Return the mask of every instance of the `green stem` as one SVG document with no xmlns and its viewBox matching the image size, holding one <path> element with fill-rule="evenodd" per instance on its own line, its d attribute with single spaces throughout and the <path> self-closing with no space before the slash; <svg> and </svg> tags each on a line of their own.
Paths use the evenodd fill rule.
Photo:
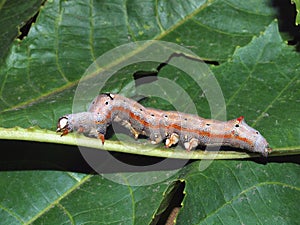
<svg viewBox="0 0 300 225">
<path fill-rule="evenodd" d="M 103 150 L 150 156 L 169 158 L 190 159 L 240 159 L 245 158 L 260 157 L 260 155 L 252 153 L 228 151 L 211 152 L 201 151 L 196 151 L 186 152 L 186 150 L 170 148 L 169 149 L 163 148 L 158 148 L 157 146 L 143 143 L 130 143 L 118 141 L 112 141 L 106 140 L 104 146 L 99 139 L 84 137 L 86 136 L 75 134 L 70 134 L 61 137 L 59 134 L 49 130 L 44 130 L 36 127 L 27 129 L 18 127 L 12 128 L 0 128 L 0 139 L 15 140 L 20 140 L 51 143 L 70 145 L 88 147 Z M 279 156 L 300 154 L 300 149 L 296 147 L 295 148 L 290 147 L 283 149 L 274 149 L 270 156 Z"/>
</svg>

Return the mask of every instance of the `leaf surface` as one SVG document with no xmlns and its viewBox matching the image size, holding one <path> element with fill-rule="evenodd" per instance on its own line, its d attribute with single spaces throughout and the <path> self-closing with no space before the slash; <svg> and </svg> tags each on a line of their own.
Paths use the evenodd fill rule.
<svg viewBox="0 0 300 225">
<path fill-rule="evenodd" d="M 8 51 L 10 46 L 12 45 L 13 41 L 16 37 L 20 35 L 20 28 L 25 25 L 26 21 L 33 17 L 39 8 L 43 0 L 29 0 L 25 2 L 8 1 L 2 0 L 4 1 L 0 1 L 0 13 L 1 11 L 0 20 L 1 25 L 0 28 L 0 52 L 1 64 L 2 60 Z"/>
<path fill-rule="evenodd" d="M 295 24 L 298 25 L 300 24 L 300 14 L 299 16 L 300 8 L 300 1 L 298 0 L 292 0 L 292 4 L 293 2 L 296 6 L 296 19 Z"/>
<path fill-rule="evenodd" d="M 273 164 L 265 165 L 258 165 L 252 162 L 226 162 L 216 161 L 203 172 L 199 172 L 199 163 L 195 163 L 191 166 L 186 168 L 182 171 L 186 182 L 185 193 L 185 198 L 183 202 L 183 207 L 178 216 L 177 220 L 177 224 L 213 224 L 217 223 L 224 224 L 255 224 L 259 223 L 264 224 L 290 224 L 297 223 L 297 206 L 299 199 L 299 166 L 284 164 L 279 165 Z M 279 175 L 283 169 L 286 175 Z"/>
<path fill-rule="evenodd" d="M 255 223 L 279 223 L 292 224 L 297 223 L 298 215 L 297 205 L 300 199 L 299 166 L 291 164 L 275 164 L 261 165 L 251 162 L 227 161 L 215 161 L 205 170 L 201 169 L 203 161 L 192 163 L 176 174 L 165 180 L 149 185 L 144 185 L 147 177 L 156 177 L 157 181 L 161 178 L 168 177 L 171 171 L 115 174 L 111 176 L 94 176 L 62 172 L 38 171 L 34 173 L 26 171 L 20 172 L 4 172 L 1 176 L 1 212 L 2 224 L 77 224 L 86 223 L 109 224 L 149 224 L 160 204 L 169 186 L 173 186 L 178 179 L 185 182 L 185 196 L 182 208 L 177 219 L 177 224 L 193 224 L 230 223 L 237 224 L 250 222 Z M 283 169 L 286 175 L 280 174 Z M 138 182 L 139 186 L 132 186 Z"/>
<path fill-rule="evenodd" d="M 278 32 L 275 11 L 267 1 L 192 1 L 188 2 L 160 1 L 69 1 L 46 1 L 26 38 L 21 41 L 10 41 L 17 35 L 15 26 L 0 25 L 10 34 L 10 39 L 0 39 L 0 48 L 5 56 L 0 63 L 0 126 L 8 129 L 0 128 L 0 138 L 25 140 L 34 136 L 41 140 L 47 140 L 49 133 L 53 136 L 59 116 L 72 112 L 72 103 L 77 84 L 89 65 L 106 52 L 120 45 L 140 40 L 161 40 L 173 42 L 186 47 L 208 62 L 219 62 L 218 66 L 210 66 L 222 89 L 225 98 L 228 120 L 244 114 L 248 123 L 260 131 L 268 140 L 273 148 L 284 155 L 291 151 L 296 155 L 300 149 L 299 92 L 299 54 L 286 44 Z M 206 171 L 199 171 L 199 161 L 189 165 L 174 175 L 174 171 L 111 174 L 121 180 L 124 185 L 97 175 L 52 171 L 9 171 L 0 173 L 0 216 L 2 224 L 150 224 L 156 214 L 170 202 L 165 196 L 179 179 L 186 182 L 183 206 L 177 220 L 178 225 L 190 220 L 195 224 L 228 223 L 234 221 L 238 223 L 288 223 L 293 224 L 297 222 L 296 212 L 299 193 L 299 165 L 289 163 L 261 165 L 245 161 L 215 161 Z M 159 76 L 175 81 L 190 95 L 200 115 L 210 119 L 210 109 L 201 89 L 182 72 L 168 65 L 160 71 Z M 107 82 L 106 91 L 117 92 L 133 81 L 132 74 L 139 70 L 150 70 L 157 67 L 156 63 L 150 62 L 125 68 L 118 72 Z M 142 103 L 148 106 L 164 109 L 171 109 L 169 104 L 152 98 Z M 41 133 L 39 129 L 18 130 L 9 138 L 5 135 L 17 126 L 24 128 L 35 126 L 48 130 Z M 130 184 L 142 184 L 153 178 L 169 177 L 148 186 L 135 186 Z M 0 5 L 7 13 L 15 7 L 11 4 L 5 5 L 3 0 Z M 20 14 L 24 18 L 34 15 L 37 4 L 26 14 Z M 11 20 L 11 25 L 19 25 L 24 19 Z M 54 143 L 62 143 L 65 139 L 58 137 Z M 161 156 L 168 156 L 169 152 L 160 151 Z M 119 61 L 123 58 L 114 58 L 111 62 Z M 57 145 L 63 151 L 65 145 Z M 25 9 L 21 4 L 16 9 Z M 0 20 L 5 21 L 2 12 Z M 46 145 L 41 151 L 47 151 Z M 10 149 L 2 148 L 4 152 Z"/>
</svg>

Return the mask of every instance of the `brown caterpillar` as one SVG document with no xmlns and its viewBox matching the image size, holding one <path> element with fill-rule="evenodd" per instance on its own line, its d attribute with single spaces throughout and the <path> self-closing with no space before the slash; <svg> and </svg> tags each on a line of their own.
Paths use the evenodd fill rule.
<svg viewBox="0 0 300 225">
<path fill-rule="evenodd" d="M 174 111 L 166 111 L 144 107 L 137 102 L 117 94 L 101 94 L 92 101 L 87 112 L 65 115 L 58 119 L 57 132 L 62 132 L 61 136 L 68 134 L 70 132 L 74 131 L 88 135 L 98 137 L 104 144 L 107 127 L 113 122 L 117 122 L 129 129 L 136 139 L 141 135 L 148 136 L 153 145 L 165 140 L 165 146 L 168 148 L 180 142 L 188 152 L 200 145 L 205 146 L 210 145 L 227 146 L 244 149 L 253 152 L 257 152 L 266 157 L 271 150 L 266 140 L 258 131 L 246 124 L 243 116 L 226 122 L 210 119 L 205 119 L 198 116 Z"/>
</svg>

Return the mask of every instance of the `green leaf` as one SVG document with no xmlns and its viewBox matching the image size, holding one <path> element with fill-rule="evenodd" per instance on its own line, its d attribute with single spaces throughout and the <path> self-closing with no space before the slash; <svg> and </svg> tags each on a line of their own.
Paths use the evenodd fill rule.
<svg viewBox="0 0 300 225">
<path fill-rule="evenodd" d="M 244 115 L 248 123 L 258 129 L 268 139 L 276 154 L 299 154 L 299 141 L 300 123 L 298 114 L 299 94 L 299 55 L 283 41 L 277 27 L 274 10 L 267 1 L 155 1 L 148 0 L 144 1 L 62 1 L 46 1 L 25 39 L 11 41 L 16 35 L 16 26 L 36 12 L 37 8 L 28 6 L 30 12 L 24 15 L 19 11 L 28 7 L 20 3 L 17 8 L 13 3 L 0 2 L 1 11 L 0 20 L 5 21 L 5 15 L 11 15 L 12 9 L 17 9 L 23 19 L 10 17 L 10 23 L 1 23 L 0 27 L 11 35 L 1 40 L 0 85 L 0 127 L 0 138 L 72 144 L 74 135 L 63 137 L 55 134 L 57 118 L 72 111 L 73 96 L 78 83 L 88 67 L 100 56 L 119 45 L 141 40 L 162 40 L 176 43 L 189 49 L 208 62 L 217 62 L 221 65 L 210 66 L 219 83 L 225 99 L 228 119 Z M 207 170 L 202 171 L 198 161 L 181 170 L 165 171 L 128 174 L 124 173 L 101 176 L 67 172 L 49 171 L 0 172 L 0 224 L 149 224 L 157 218 L 170 202 L 170 194 L 179 179 L 186 182 L 184 203 L 176 222 L 184 225 L 189 220 L 211 223 L 231 223 L 236 217 L 239 223 L 297 223 L 297 205 L 299 193 L 299 166 L 289 163 L 261 165 L 245 161 L 214 161 Z M 199 115 L 210 119 L 210 108 L 202 90 L 186 74 L 171 66 L 166 66 L 160 71 L 159 76 L 174 81 L 188 93 L 195 104 Z M 119 92 L 133 81 L 132 74 L 139 70 L 150 70 L 157 67 L 159 63 L 147 62 L 126 67 L 119 71 L 107 82 L 106 91 Z M 148 155 L 168 157 L 172 149 L 166 151 L 158 150 L 153 153 L 146 146 L 129 143 L 130 147 L 122 149 L 117 141 L 107 141 L 108 149 L 140 154 L 143 150 Z M 170 109 L 170 104 L 151 98 L 144 105 L 164 109 Z M 125 59 L 120 57 L 111 59 L 110 66 Z M 246 153 L 230 153 L 234 157 L 246 157 Z M 93 139 L 84 146 L 95 146 L 97 140 Z M 186 158 L 185 151 L 180 151 L 177 158 Z M 65 146 L 61 144 L 56 146 L 64 152 Z M 153 177 L 159 181 L 148 184 Z M 3 153 L 14 149 L 2 148 Z M 49 150 L 46 145 L 41 151 Z M 135 52 L 128 52 L 127 57 Z M 85 141 L 90 139 L 81 137 Z"/>
<path fill-rule="evenodd" d="M 0 40 L 0 58 L 2 64 L 2 60 L 6 54 L 13 41 L 20 33 L 20 27 L 25 25 L 26 21 L 35 14 L 43 1 L 41 0 L 29 0 L 25 2 L 12 1 L 8 1 L 2 0 L 0 3 L 0 13 L 1 11 L 0 20 L 0 35 L 1 33 Z"/>
<path fill-rule="evenodd" d="M 296 15 L 296 19 L 295 24 L 298 25 L 300 24 L 300 14 L 299 16 L 300 10 L 300 1 L 298 0 L 292 0 L 291 2 L 295 4 L 296 6 L 296 10 L 297 14 Z"/>
<path fill-rule="evenodd" d="M 146 8 L 145 2 L 131 1 L 125 6 L 111 2 L 105 3 L 96 1 L 91 4 L 85 1 L 80 2 L 64 1 L 50 1 L 42 8 L 35 24 L 33 24 L 27 38 L 21 43 L 14 44 L 6 61 L 1 67 L 1 95 L 0 108 L 4 111 L 15 109 L 22 106 L 27 108 L 34 103 L 38 104 L 41 100 L 64 101 L 64 110 L 57 105 L 52 108 L 53 115 L 58 116 L 63 112 L 67 112 L 70 104 L 72 90 L 89 65 L 99 56 L 116 46 L 136 40 L 154 39 L 172 41 L 185 46 L 189 46 L 197 54 L 202 58 L 210 60 L 225 60 L 234 50 L 237 45 L 243 46 L 250 41 L 253 35 L 258 34 L 273 20 L 273 10 L 263 2 L 251 4 L 247 3 L 241 4 L 233 1 L 225 7 L 223 1 L 216 1 L 212 4 L 197 1 L 193 4 L 182 3 L 174 6 L 172 2 L 163 2 L 156 6 L 154 1 L 149 1 Z M 28 121 L 12 121 L 4 126 L 22 125 L 26 126 L 36 124 L 46 128 L 53 128 L 55 123 L 42 124 L 39 114 L 31 112 Z M 232 31 L 232 24 L 228 27 L 221 28 L 215 16 L 219 14 L 219 18 L 225 17 L 231 12 L 237 14 L 239 18 L 233 17 L 231 22 L 239 23 L 239 28 L 245 29 Z M 208 14 L 216 19 L 204 19 L 201 17 Z M 258 23 L 252 23 L 251 19 L 254 14 L 256 19 Z M 182 31 L 188 26 L 189 36 Z M 127 75 L 126 82 L 128 83 L 132 77 Z M 158 13 L 161 19 L 154 16 Z M 249 7 L 252 11 L 245 11 Z M 50 109 L 44 106 L 43 110 Z M 55 122 L 57 118 L 52 118 Z"/>
<path fill-rule="evenodd" d="M 250 125 L 258 128 L 268 139 L 274 149 L 287 148 L 299 149 L 299 135 L 300 127 L 296 125 L 300 122 L 298 115 L 299 111 L 298 106 L 300 95 L 299 91 L 300 85 L 300 77 L 298 72 L 300 68 L 299 59 L 299 54 L 295 52 L 293 48 L 287 47 L 279 35 L 277 25 L 274 21 L 261 36 L 255 37 L 247 46 L 237 49 L 233 55 L 232 59 L 220 66 L 214 69 L 215 74 L 223 74 L 218 76 L 219 83 L 223 87 L 229 87 L 223 89 L 223 93 L 227 102 L 227 112 L 230 118 L 235 116 L 237 112 L 241 115 L 245 115 Z"/>
<path fill-rule="evenodd" d="M 276 22 L 272 22 L 269 26 L 259 37 L 254 37 L 252 41 L 244 47 L 238 48 L 233 54 L 231 59 L 217 67 L 212 67 L 212 70 L 215 74 L 222 88 L 222 92 L 227 102 L 227 114 L 230 119 L 243 115 L 250 124 L 259 130 L 266 136 L 275 152 L 274 156 L 280 154 L 283 150 L 283 154 L 299 153 L 299 141 L 297 137 L 300 128 L 293 123 L 298 124 L 297 108 L 291 108 L 288 112 L 284 112 L 280 109 L 288 106 L 285 104 L 296 104 L 299 98 L 298 90 L 299 82 L 299 77 L 297 72 L 299 65 L 297 65 L 299 55 L 290 48 L 286 46 L 279 35 Z M 12 124 L 18 125 L 18 121 L 23 124 L 25 122 L 47 128 L 47 125 L 41 125 L 51 122 L 54 131 L 57 118 L 71 111 L 65 109 L 65 96 L 61 99 L 61 93 L 56 95 L 47 97 L 33 105 L 26 106 L 18 111 L 5 111 L 2 113 L 4 126 L 8 126 Z M 187 93 L 194 93 L 194 90 L 198 88 L 193 96 L 193 102 L 196 103 L 201 115 L 210 115 L 210 105 L 207 104 L 206 99 L 202 99 L 198 97 L 201 93 L 198 86 L 182 74 L 178 77 L 174 68 L 168 67 L 160 72 L 160 76 L 172 80 L 177 79 L 178 84 L 186 89 Z M 155 156 L 170 157 L 170 154 L 177 158 L 185 158 L 184 153 L 172 154 L 173 151 L 161 150 L 157 152 L 153 151 L 148 153 L 137 148 L 131 150 L 121 148 L 117 143 L 108 146 L 107 150 L 122 151 L 139 154 L 143 154 Z M 248 154 L 233 154 L 222 153 L 219 158 L 238 158 L 247 157 Z M 122 72 L 116 74 L 118 80 L 112 79 L 108 84 L 106 88 L 113 90 L 114 86 L 121 76 Z M 67 87 L 61 92 L 65 95 L 72 97 L 74 89 L 73 85 Z M 186 157 L 202 159 L 207 155 L 200 151 Z M 93 143 L 94 140 L 87 144 L 83 146 L 103 148 L 97 143 Z M 44 133 L 40 131 L 34 140 L 38 141 L 48 139 L 39 137 L 39 135 Z M 64 137 L 63 142 L 59 141 L 55 138 L 54 142 L 61 143 L 72 144 Z M 48 119 L 44 121 L 45 115 L 52 115 L 52 121 Z M 18 137 L 12 133 L 11 137 L 17 139 L 23 139 L 23 135 Z M 2 129 L 2 137 L 9 138 L 4 134 L 9 132 Z M 152 105 L 164 106 L 161 102 L 157 102 Z M 29 120 L 24 122 L 24 113 Z M 130 77 L 126 75 L 125 84 Z M 277 67 L 276 72 L 273 71 L 274 65 Z M 45 109 L 42 115 L 40 109 Z M 286 93 L 292 93 L 291 97 Z M 119 88 L 122 90 L 123 83 Z M 293 126 L 296 129 L 289 129 Z M 61 114 L 55 112 L 62 111 Z M 77 144 L 74 140 L 73 145 Z M 157 87 L 163 89 L 166 87 Z"/>
<path fill-rule="evenodd" d="M 149 186 L 135 186 L 118 184 L 101 176 L 93 176 L 62 172 L 58 172 L 36 171 L 35 173 L 22 171 L 24 172 L 8 172 L 2 173 L 0 182 L 1 196 L 0 194 L 1 208 L 0 212 L 1 218 L 1 224 L 79 224 L 87 222 L 99 224 L 149 224 L 156 210 L 160 204 L 160 200 L 164 191 L 169 183 L 169 181 L 162 182 Z M 131 174 L 128 176 L 120 174 L 120 180 L 126 184 L 131 179 L 142 178 L 139 174 Z"/>
<path fill-rule="evenodd" d="M 61 172 L 38 171 L 34 172 L 5 172 L 1 174 L 0 186 L 1 193 L 0 197 L 2 224 L 78 224 L 85 223 L 108 224 L 146 224 L 150 223 L 164 196 L 170 194 L 168 186 L 174 186 L 174 181 L 180 179 L 185 185 L 183 206 L 177 218 L 177 224 L 211 224 L 223 222 L 224 224 L 259 223 L 267 224 L 274 223 L 297 224 L 300 186 L 298 176 L 300 167 L 292 164 L 275 164 L 261 165 L 251 162 L 229 161 L 215 161 L 204 171 L 200 161 L 189 165 L 172 177 L 163 181 L 149 185 L 142 185 L 150 178 L 168 176 L 169 171 L 115 174 L 111 176 L 95 176 Z M 141 186 L 132 186 L 137 183 Z M 286 172 L 283 176 L 281 171 Z"/>
<path fill-rule="evenodd" d="M 228 162 L 214 161 L 205 171 L 201 172 L 199 163 L 195 163 L 181 171 L 186 184 L 185 189 L 185 196 L 182 209 L 179 214 L 177 220 L 177 224 L 292 224 L 297 223 L 298 214 L 297 205 L 300 199 L 299 194 L 300 189 L 299 176 L 300 169 L 298 165 L 284 164 L 279 165 L 273 164 L 265 165 L 260 165 L 250 162 L 238 162 L 232 161 Z M 285 175 L 281 175 L 283 170 Z"/>
</svg>

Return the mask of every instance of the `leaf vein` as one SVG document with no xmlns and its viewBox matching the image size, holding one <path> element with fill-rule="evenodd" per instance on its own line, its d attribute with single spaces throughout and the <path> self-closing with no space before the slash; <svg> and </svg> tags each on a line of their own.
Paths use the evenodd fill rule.
<svg viewBox="0 0 300 225">
<path fill-rule="evenodd" d="M 155 0 L 155 12 L 157 24 L 159 28 L 162 33 L 166 31 L 165 30 L 162 25 L 161 22 L 158 10 L 158 0 Z"/>
<path fill-rule="evenodd" d="M 178 27 L 182 25 L 187 21 L 188 21 L 193 18 L 193 17 L 204 9 L 209 5 L 210 5 L 212 1 L 207 1 L 206 3 L 202 5 L 196 10 L 195 10 L 189 14 L 185 16 L 182 20 L 177 20 L 179 21 L 172 26 L 171 26 L 163 32 L 155 37 L 154 39 L 157 40 L 163 39 L 166 36 Z"/>
<path fill-rule="evenodd" d="M 252 37 L 253 35 L 254 34 L 240 33 L 234 33 L 226 32 L 223 30 L 218 29 L 214 28 L 211 27 L 204 24 L 193 18 L 191 18 L 191 22 L 192 21 L 198 25 L 207 29 L 208 30 L 214 31 L 215 32 L 221 34 L 227 35 L 233 37 Z"/>
<path fill-rule="evenodd" d="M 238 11 L 243 12 L 249 14 L 260 16 L 269 16 L 269 14 L 265 14 L 259 13 L 253 11 L 245 10 L 245 8 L 238 8 L 234 5 L 229 2 L 230 1 L 225 0 L 224 2 L 229 6 L 234 9 Z"/>
<path fill-rule="evenodd" d="M 38 213 L 28 221 L 24 224 L 27 225 L 28 225 L 32 223 L 42 216 L 43 215 L 50 209 L 54 206 L 58 204 L 59 204 L 59 202 L 67 196 L 69 195 L 79 187 L 86 182 L 93 176 L 91 175 L 87 175 L 87 176 L 83 178 L 80 182 L 76 183 L 65 192 L 65 193 L 60 196 L 54 201 Z"/>
<path fill-rule="evenodd" d="M 278 94 L 266 107 L 254 122 L 251 126 L 255 126 L 257 122 L 261 120 L 265 115 L 265 114 L 273 105 L 280 97 L 288 88 L 289 87 L 296 81 L 299 76 L 298 75 L 297 73 L 285 86 Z"/>
<path fill-rule="evenodd" d="M 67 215 L 71 224 L 74 225 L 75 223 L 75 222 L 71 214 L 64 206 L 59 203 L 58 204 L 57 203 L 58 207 L 62 209 L 65 215 L 66 214 Z"/>
<path fill-rule="evenodd" d="M 58 58 L 59 50 L 59 32 L 58 32 L 60 24 L 62 20 L 63 10 L 61 8 L 61 4 L 59 7 L 59 15 L 58 15 L 56 20 L 55 21 L 55 37 L 56 35 L 55 42 L 55 63 L 57 67 L 57 69 L 59 73 L 66 82 L 70 82 L 69 81 L 65 75 L 61 67 L 60 62 Z"/>
<path fill-rule="evenodd" d="M 1 204 L 0 205 L 0 209 L 4 210 L 6 212 L 14 218 L 19 221 L 20 221 L 20 223 L 24 224 L 24 222 L 18 214 L 17 214 L 13 211 L 12 211 L 9 209 L 5 207 Z"/>
<path fill-rule="evenodd" d="M 136 37 L 135 37 L 134 33 L 130 27 L 129 24 L 130 24 L 128 18 L 128 13 L 127 0 L 124 0 L 124 13 L 125 21 L 127 29 L 127 31 L 130 36 L 130 37 L 133 41 L 137 41 Z"/>
<path fill-rule="evenodd" d="M 95 26 L 93 14 L 93 0 L 90 0 L 89 5 L 90 6 L 89 9 L 90 16 L 89 14 L 90 21 L 90 25 L 89 40 L 90 50 L 93 61 L 95 61 L 95 57 L 94 44 L 93 45 L 94 41 L 94 26 Z"/>
<path fill-rule="evenodd" d="M 127 184 L 127 188 L 128 187 L 132 202 L 132 224 L 135 224 L 135 212 L 136 214 L 135 205 L 135 201 L 132 187 L 131 186 L 126 177 L 127 176 L 123 176 L 123 178 Z"/>
</svg>

